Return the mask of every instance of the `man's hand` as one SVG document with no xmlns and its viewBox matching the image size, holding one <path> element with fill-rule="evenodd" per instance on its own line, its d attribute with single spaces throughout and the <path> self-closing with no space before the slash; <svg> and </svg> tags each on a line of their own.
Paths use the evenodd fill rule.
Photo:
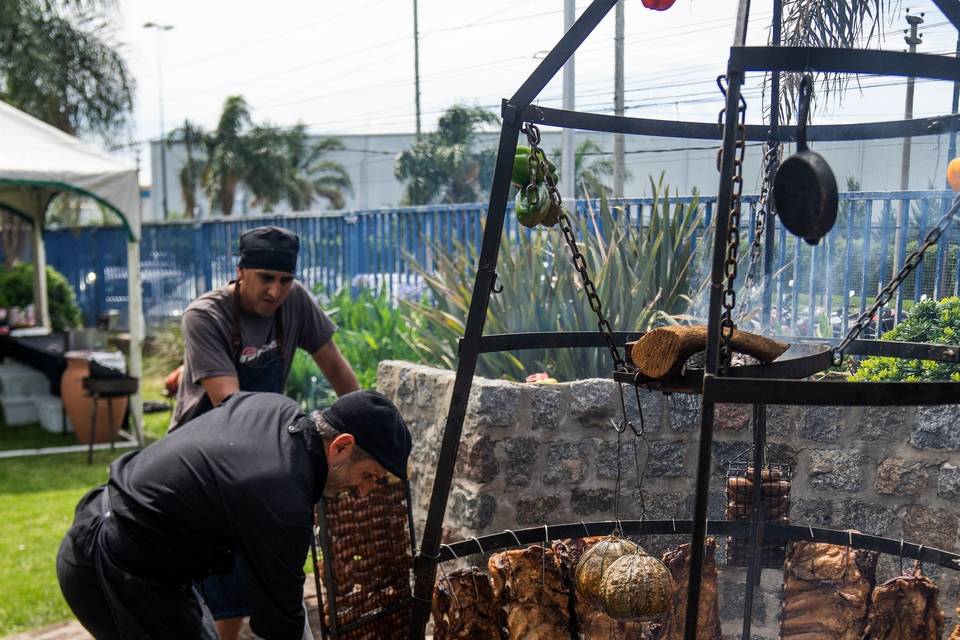
<svg viewBox="0 0 960 640">
<path fill-rule="evenodd" d="M 332 339 L 311 355 L 338 396 L 360 389 L 360 385 L 352 368 L 339 351 Z"/>
</svg>

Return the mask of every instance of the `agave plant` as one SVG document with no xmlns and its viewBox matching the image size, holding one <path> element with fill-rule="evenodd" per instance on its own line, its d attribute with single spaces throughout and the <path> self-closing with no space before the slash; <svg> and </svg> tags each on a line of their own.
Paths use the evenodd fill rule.
<svg viewBox="0 0 960 640">
<path fill-rule="evenodd" d="M 672 202 L 662 179 L 653 185 L 654 202 L 640 227 L 602 197 L 597 210 L 590 208 L 585 216 L 570 216 L 578 241 L 607 318 L 615 330 L 644 330 L 685 312 L 689 305 L 690 275 L 694 252 L 694 237 L 700 227 L 699 202 L 684 204 Z M 485 334 L 531 331 L 591 331 L 598 325 L 558 227 L 518 233 L 515 237 L 502 236 L 497 272 L 504 289 L 491 297 L 485 324 Z M 407 257 L 429 286 L 430 298 L 419 303 L 405 303 L 408 317 L 426 320 L 412 346 L 421 361 L 438 363 L 452 369 L 456 366 L 457 342 L 463 335 L 473 287 L 478 249 L 458 243 L 451 252 L 434 245 L 436 268 L 428 269 Z M 533 350 L 485 354 L 477 365 L 480 375 L 520 379 L 533 372 L 546 371 L 561 381 L 608 375 L 613 365 L 605 349 Z"/>
</svg>

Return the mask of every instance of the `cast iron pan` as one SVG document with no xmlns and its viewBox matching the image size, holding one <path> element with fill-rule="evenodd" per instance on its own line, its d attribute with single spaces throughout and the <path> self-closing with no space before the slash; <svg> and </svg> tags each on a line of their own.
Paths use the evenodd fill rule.
<svg viewBox="0 0 960 640">
<path fill-rule="evenodd" d="M 838 193 L 836 179 L 828 164 L 822 156 L 808 149 L 806 142 L 806 131 L 813 81 L 811 76 L 807 75 L 802 80 L 799 91 L 797 130 L 797 152 L 781 164 L 774 179 L 774 200 L 778 215 L 786 229 L 813 246 L 832 228 L 835 222 L 838 208 Z"/>
</svg>

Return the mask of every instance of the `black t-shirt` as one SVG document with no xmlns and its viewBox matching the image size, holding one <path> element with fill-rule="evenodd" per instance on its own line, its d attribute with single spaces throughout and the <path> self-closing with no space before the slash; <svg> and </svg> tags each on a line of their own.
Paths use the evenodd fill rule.
<svg viewBox="0 0 960 640">
<path fill-rule="evenodd" d="M 128 571 L 144 577 L 180 583 L 230 570 L 235 554 L 241 554 L 251 567 L 248 592 L 252 605 L 251 628 L 261 636 L 298 638 L 304 623 L 302 605 L 303 565 L 311 539 L 313 505 L 320 499 L 328 473 L 321 437 L 312 429 L 293 433 L 287 428 L 303 416 L 296 402 L 278 394 L 237 392 L 219 406 L 143 450 L 122 456 L 111 465 L 108 487 L 116 527 L 104 539 L 111 557 Z"/>
</svg>

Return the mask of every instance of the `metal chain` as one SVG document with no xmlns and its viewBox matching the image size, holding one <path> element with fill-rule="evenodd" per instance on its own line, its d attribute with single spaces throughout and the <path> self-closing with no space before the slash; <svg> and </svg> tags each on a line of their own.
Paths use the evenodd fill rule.
<svg viewBox="0 0 960 640">
<path fill-rule="evenodd" d="M 720 373 L 725 374 L 731 362 L 732 352 L 730 342 L 736 326 L 733 320 L 733 311 L 736 306 L 736 293 L 734 287 L 737 275 L 737 261 L 739 249 L 739 230 L 742 200 L 743 180 L 742 174 L 746 145 L 746 133 L 745 120 L 747 104 L 741 93 L 738 110 L 737 123 L 737 138 L 735 142 L 734 170 L 730 208 L 728 219 L 726 257 L 724 265 L 725 278 L 722 303 L 723 309 L 720 321 L 721 340 L 720 351 Z M 725 96 L 726 90 L 723 84 L 726 76 L 719 76 L 717 82 Z M 726 108 L 720 111 L 718 121 L 722 128 Z"/>
<path fill-rule="evenodd" d="M 780 159 L 783 144 L 772 145 L 770 141 L 764 143 L 763 177 L 755 216 L 754 237 L 751 247 L 748 271 L 744 279 L 743 290 L 745 294 L 745 301 L 742 306 L 748 311 L 750 307 L 751 298 L 756 280 L 756 271 L 762 252 L 762 241 L 765 231 L 768 205 L 773 176 Z"/>
<path fill-rule="evenodd" d="M 960 208 L 960 194 L 954 200 L 951 207 L 928 233 L 925 237 L 923 243 L 913 252 L 905 258 L 903 268 L 884 287 L 877 296 L 873 304 L 856 320 L 843 340 L 834 350 L 833 355 L 834 365 L 840 365 L 845 351 L 849 346 L 871 322 L 873 317 L 879 309 L 888 303 L 896 291 L 915 268 L 922 263 L 924 254 L 928 248 L 937 243 Z"/>
<path fill-rule="evenodd" d="M 567 244 L 571 250 L 573 266 L 579 274 L 591 308 L 598 320 L 598 329 L 604 339 L 613 361 L 615 371 L 626 371 L 626 364 L 614 340 L 612 330 L 603 312 L 601 300 L 589 275 L 585 258 L 579 249 L 569 218 L 561 207 L 562 199 L 547 165 L 545 155 L 539 145 L 541 139 L 539 129 L 533 123 L 525 123 L 521 130 L 527 137 L 530 148 L 530 164 L 531 186 L 536 189 L 536 170 L 533 163 L 536 163 L 546 182 L 552 205 L 557 207 L 559 224 Z"/>
</svg>

